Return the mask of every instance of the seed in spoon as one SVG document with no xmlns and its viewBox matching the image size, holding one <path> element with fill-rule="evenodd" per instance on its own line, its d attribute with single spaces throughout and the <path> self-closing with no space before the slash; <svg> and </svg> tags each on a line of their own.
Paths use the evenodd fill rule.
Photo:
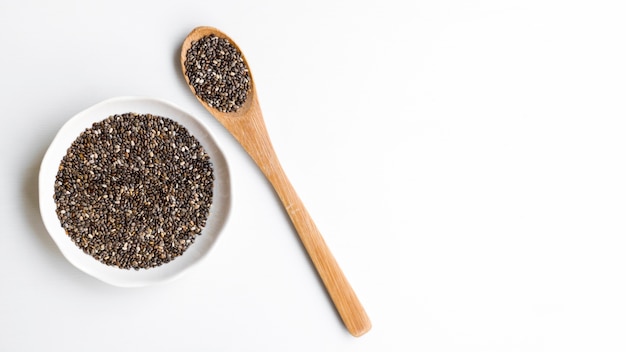
<svg viewBox="0 0 626 352">
<path fill-rule="evenodd" d="M 245 102 L 250 88 L 250 76 L 248 68 L 243 59 L 241 52 L 227 39 L 218 37 L 212 34 L 191 43 L 185 63 L 186 73 L 196 95 L 213 108 L 225 113 L 238 111 Z"/>
</svg>

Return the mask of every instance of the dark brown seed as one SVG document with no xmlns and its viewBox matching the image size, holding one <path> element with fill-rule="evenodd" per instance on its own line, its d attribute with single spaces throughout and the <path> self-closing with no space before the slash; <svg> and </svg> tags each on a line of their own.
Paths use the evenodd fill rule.
<svg viewBox="0 0 626 352">
<path fill-rule="evenodd" d="M 168 262 L 181 255 L 193 242 L 202 229 L 196 226 L 192 228 L 180 226 L 192 222 L 205 224 L 212 201 L 214 176 L 210 158 L 198 141 L 181 125 L 170 119 L 147 114 L 143 115 L 128 113 L 120 115 L 115 115 L 94 124 L 83 132 L 72 144 L 62 160 L 56 177 L 54 198 L 57 206 L 56 212 L 65 231 L 78 247 L 101 262 L 127 269 L 132 268 L 137 269 L 154 267 Z"/>
<path fill-rule="evenodd" d="M 241 52 L 228 40 L 211 34 L 193 42 L 187 52 L 185 64 L 187 77 L 197 96 L 210 106 L 222 112 L 235 112 L 245 103 L 250 87 L 250 77 L 249 70 L 243 59 Z"/>
</svg>

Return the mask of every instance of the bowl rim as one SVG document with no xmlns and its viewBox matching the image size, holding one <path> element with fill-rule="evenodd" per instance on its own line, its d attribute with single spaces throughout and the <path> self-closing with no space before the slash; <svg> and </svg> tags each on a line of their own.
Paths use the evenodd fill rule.
<svg viewBox="0 0 626 352">
<path fill-rule="evenodd" d="M 226 225 L 229 217 L 232 202 L 230 176 L 228 164 L 221 149 L 211 134 L 206 123 L 172 103 L 161 99 L 136 96 L 122 96 L 104 100 L 81 111 L 66 121 L 58 131 L 47 149 L 41 162 L 38 177 L 39 209 L 45 228 L 65 258 L 77 268 L 85 273 L 111 285 L 122 287 L 138 287 L 167 282 L 176 279 L 205 259 Z M 184 126 L 193 135 L 197 138 L 210 157 L 213 164 L 214 179 L 213 200 L 206 226 L 202 229 L 201 233 L 183 254 L 169 262 L 157 267 L 135 270 L 106 265 L 81 250 L 65 232 L 56 214 L 56 204 L 53 198 L 54 192 L 54 184 L 59 165 L 68 148 L 83 131 L 95 122 L 101 121 L 114 114 L 121 114 L 129 112 L 160 116 L 169 118 Z"/>
</svg>

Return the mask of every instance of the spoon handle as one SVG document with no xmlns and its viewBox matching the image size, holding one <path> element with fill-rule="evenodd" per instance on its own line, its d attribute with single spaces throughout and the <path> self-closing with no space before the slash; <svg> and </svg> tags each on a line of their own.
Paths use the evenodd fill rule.
<svg viewBox="0 0 626 352">
<path fill-rule="evenodd" d="M 371 324 L 365 311 L 305 207 L 289 181 L 275 153 L 261 113 L 256 94 L 253 94 L 249 109 L 240 116 L 216 113 L 220 121 L 240 143 L 255 162 L 272 185 L 280 199 L 298 234 L 302 243 L 325 286 L 327 291 L 347 329 L 353 336 L 360 336 L 370 330 Z"/>
<path fill-rule="evenodd" d="M 268 177 L 279 196 L 301 240 L 326 288 L 326 289 L 347 329 L 353 336 L 361 336 L 371 329 L 371 323 L 365 311 L 355 293 L 325 242 L 317 227 L 280 166 L 276 160 L 273 172 Z"/>
</svg>

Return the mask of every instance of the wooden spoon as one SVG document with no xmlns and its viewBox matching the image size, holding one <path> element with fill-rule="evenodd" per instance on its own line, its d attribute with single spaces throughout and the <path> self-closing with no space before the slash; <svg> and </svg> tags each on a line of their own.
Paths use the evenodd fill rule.
<svg viewBox="0 0 626 352">
<path fill-rule="evenodd" d="M 290 218 L 302 242 L 322 280 L 341 318 L 350 333 L 355 336 L 361 336 L 371 328 L 370 320 L 347 280 L 327 246 L 320 233 L 285 174 L 279 162 L 269 138 L 261 112 L 254 83 L 250 71 L 250 86 L 245 103 L 237 111 L 226 113 L 210 106 L 196 95 L 201 104 L 236 138 L 262 171 L 274 188 Z M 204 37 L 212 34 L 218 37 L 226 39 L 241 52 L 236 43 L 225 34 L 215 28 L 209 27 L 198 27 L 193 30 L 183 42 L 181 54 L 181 63 L 183 74 L 191 90 L 196 93 L 189 80 L 185 65 L 187 53 L 192 43 Z M 249 66 L 242 54 L 244 62 L 249 70 Z"/>
</svg>

